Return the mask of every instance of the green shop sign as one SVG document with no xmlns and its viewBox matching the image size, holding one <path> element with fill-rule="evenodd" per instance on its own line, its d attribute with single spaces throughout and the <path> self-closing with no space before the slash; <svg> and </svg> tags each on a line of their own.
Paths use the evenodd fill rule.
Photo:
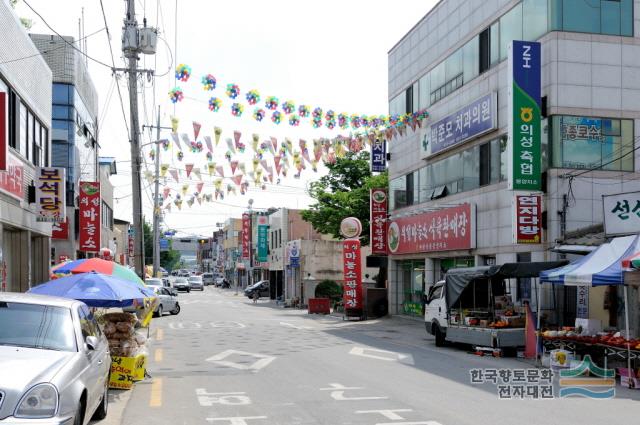
<svg viewBox="0 0 640 425">
<path fill-rule="evenodd" d="M 268 224 L 268 220 L 266 216 L 258 216 L 258 261 L 262 263 L 268 261 L 268 231 L 269 227 Z"/>
</svg>

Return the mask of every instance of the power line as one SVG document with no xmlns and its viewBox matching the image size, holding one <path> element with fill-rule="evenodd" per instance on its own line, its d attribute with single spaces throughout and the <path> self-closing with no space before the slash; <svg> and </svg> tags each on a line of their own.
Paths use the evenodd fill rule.
<svg viewBox="0 0 640 425">
<path fill-rule="evenodd" d="M 78 48 L 68 41 L 59 33 L 53 28 L 49 24 L 26 0 L 23 0 L 23 3 L 34 13 L 39 17 L 46 26 L 58 36 L 67 44 L 87 58 L 98 64 L 99 64 L 110 69 L 113 67 L 101 61 L 90 56 Z"/>
<path fill-rule="evenodd" d="M 11 63 L 32 58 L 35 57 L 44 55 L 58 50 L 67 47 L 64 45 L 48 50 L 44 50 L 34 54 L 22 57 L 4 61 L 0 63 L 0 65 Z M 106 28 L 102 28 L 84 37 L 78 39 L 77 41 L 85 40 L 86 39 L 101 32 Z"/>
</svg>

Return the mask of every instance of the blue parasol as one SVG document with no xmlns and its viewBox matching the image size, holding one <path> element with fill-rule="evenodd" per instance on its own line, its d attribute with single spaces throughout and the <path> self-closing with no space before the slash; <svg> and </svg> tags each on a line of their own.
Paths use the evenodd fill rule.
<svg viewBox="0 0 640 425">
<path fill-rule="evenodd" d="M 141 287 L 136 283 L 115 277 L 95 272 L 89 272 L 56 279 L 32 288 L 27 292 L 37 294 L 55 296 L 79 300 L 91 307 L 126 307 L 134 305 L 143 305 L 145 299 L 157 297 L 151 289 Z"/>
</svg>

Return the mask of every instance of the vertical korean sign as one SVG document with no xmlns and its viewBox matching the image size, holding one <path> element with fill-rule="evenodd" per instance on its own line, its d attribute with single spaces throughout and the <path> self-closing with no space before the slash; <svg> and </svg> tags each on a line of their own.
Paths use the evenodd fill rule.
<svg viewBox="0 0 640 425">
<path fill-rule="evenodd" d="M 387 255 L 387 193 L 385 189 L 379 188 L 370 190 L 370 238 L 373 255 Z"/>
<path fill-rule="evenodd" d="M 356 239 L 348 239 L 343 242 L 344 285 L 343 300 L 345 309 L 363 310 L 362 291 L 360 241 Z"/>
<path fill-rule="evenodd" d="M 7 92 L 0 92 L 0 171 L 6 171 L 7 169 L 8 146 L 7 105 Z"/>
<path fill-rule="evenodd" d="M 382 138 L 376 138 L 371 144 L 371 172 L 384 172 L 386 169 L 386 141 Z"/>
<path fill-rule="evenodd" d="M 242 218 L 242 259 L 250 259 L 250 254 L 251 232 L 251 216 L 247 213 L 243 213 Z"/>
<path fill-rule="evenodd" d="M 261 264 L 268 261 L 267 255 L 268 253 L 268 229 L 269 229 L 267 216 L 260 215 L 258 218 L 258 260 Z"/>
<path fill-rule="evenodd" d="M 538 244 L 542 242 L 542 196 L 538 195 L 516 195 L 514 202 L 515 213 L 514 236 L 514 243 L 519 244 Z"/>
<path fill-rule="evenodd" d="M 523 190 L 534 191 L 541 190 L 541 50 L 540 43 L 514 40 L 510 46 L 508 59 L 509 68 L 508 81 L 509 123 L 509 162 L 509 188 L 515 190 Z"/>
<path fill-rule="evenodd" d="M 65 168 L 43 167 L 37 167 L 35 179 L 37 213 L 36 220 L 40 222 L 49 222 L 60 223 L 65 221 L 66 212 L 65 189 Z"/>
<path fill-rule="evenodd" d="M 80 198 L 79 225 L 80 229 L 79 242 L 79 250 L 86 252 L 99 252 L 101 224 L 100 213 L 101 208 L 100 189 L 100 182 L 84 182 L 80 181 Z"/>
</svg>

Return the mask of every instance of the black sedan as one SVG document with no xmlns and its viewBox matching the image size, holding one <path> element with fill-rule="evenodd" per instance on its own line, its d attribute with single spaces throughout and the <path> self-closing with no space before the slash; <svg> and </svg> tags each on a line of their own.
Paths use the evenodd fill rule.
<svg viewBox="0 0 640 425">
<path fill-rule="evenodd" d="M 254 293 L 257 292 L 259 297 L 270 297 L 270 283 L 268 280 L 264 280 L 255 283 L 244 290 L 244 294 L 249 298 L 253 298 Z"/>
</svg>

